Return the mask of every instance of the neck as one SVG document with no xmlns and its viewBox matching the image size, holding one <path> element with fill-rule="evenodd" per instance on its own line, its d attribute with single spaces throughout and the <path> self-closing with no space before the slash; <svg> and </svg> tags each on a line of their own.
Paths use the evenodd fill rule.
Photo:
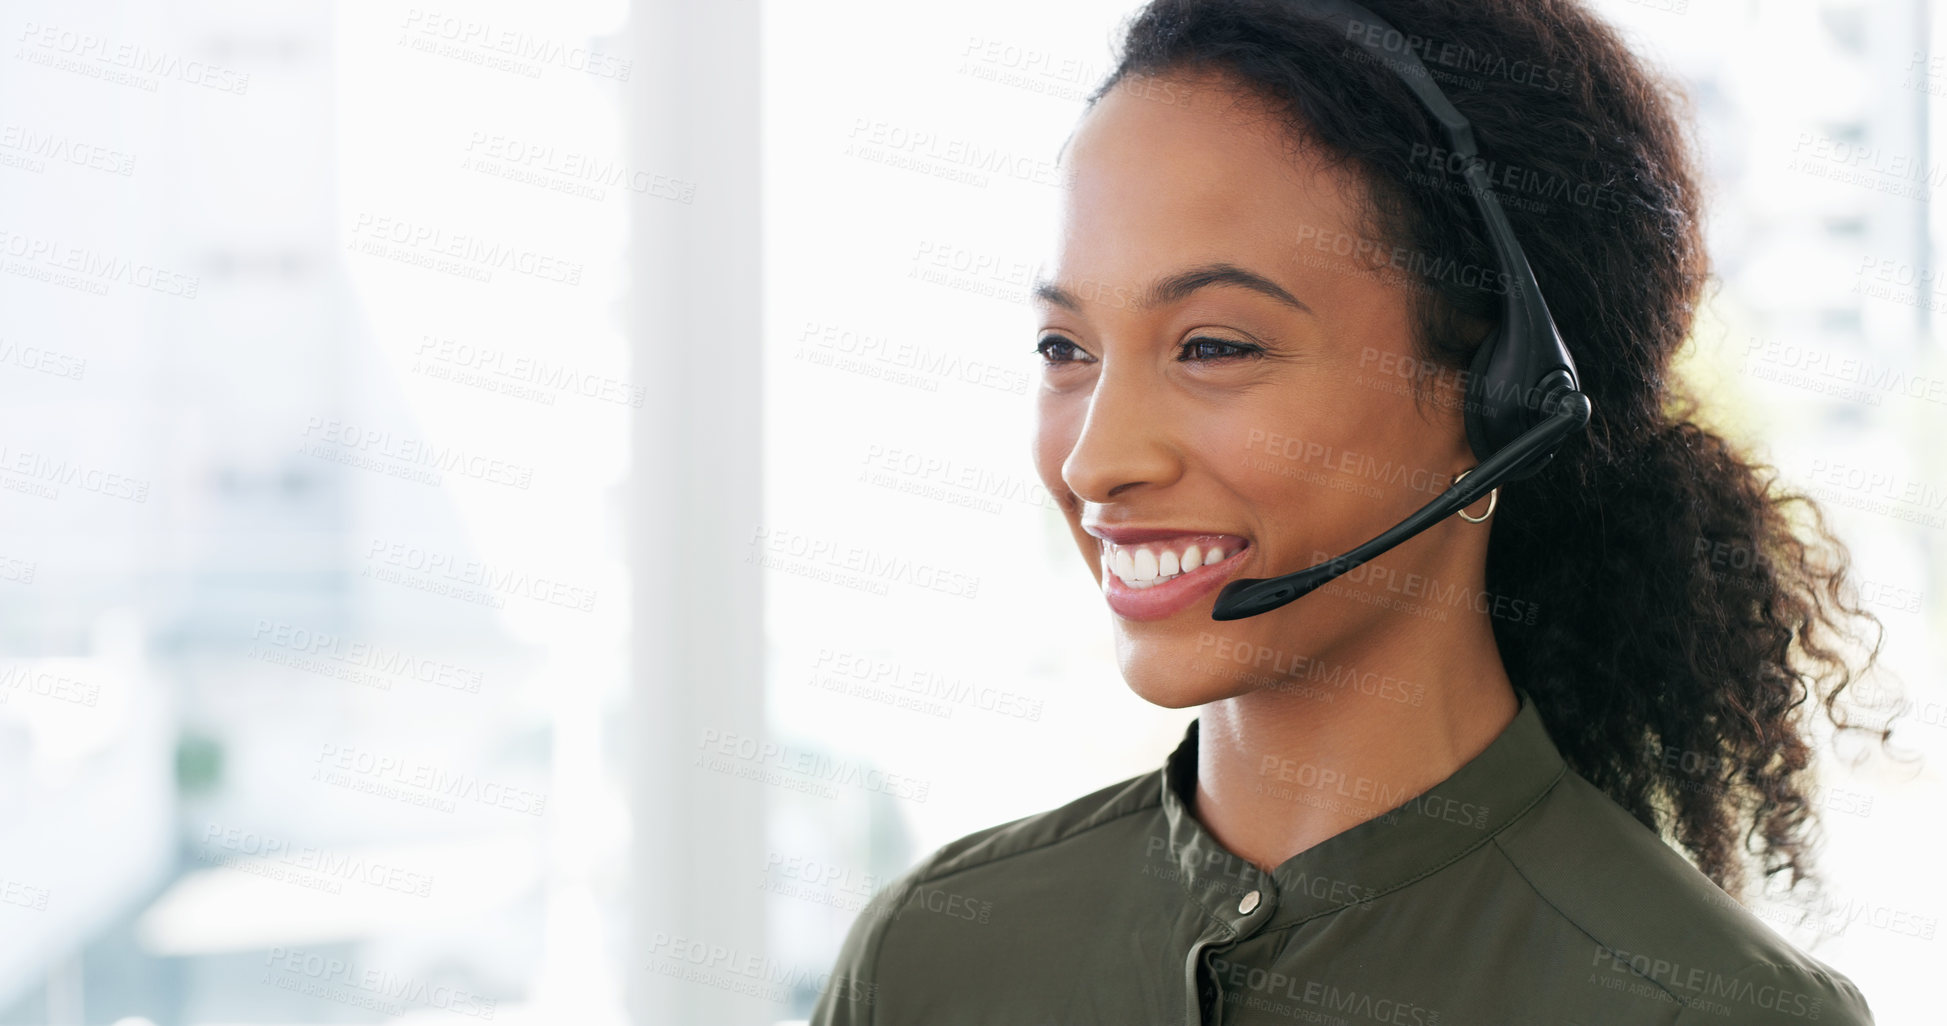
<svg viewBox="0 0 1947 1026">
<path fill-rule="evenodd" d="M 1484 616 L 1462 645 L 1406 637 L 1371 645 L 1359 656 L 1334 664 L 1373 669 L 1409 685 L 1364 691 L 1350 686 L 1319 690 L 1265 689 L 1211 703 L 1200 710 L 1194 815 L 1223 846 L 1267 871 L 1320 842 L 1379 815 L 1432 788 L 1486 748 L 1514 718 L 1519 705 Z"/>
</svg>

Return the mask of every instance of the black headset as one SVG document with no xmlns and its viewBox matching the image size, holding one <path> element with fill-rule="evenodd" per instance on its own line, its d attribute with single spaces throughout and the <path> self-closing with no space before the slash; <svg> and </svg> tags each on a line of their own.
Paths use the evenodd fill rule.
<svg viewBox="0 0 1947 1026">
<path fill-rule="evenodd" d="M 1484 220 L 1497 260 L 1508 282 L 1501 321 L 1481 343 L 1471 363 L 1465 413 L 1467 440 L 1479 463 L 1434 500 L 1373 539 L 1329 561 L 1279 577 L 1229 581 L 1214 601 L 1213 620 L 1243 619 L 1281 607 L 1379 555 L 1479 499 L 1500 484 L 1531 476 L 1549 463 L 1562 440 L 1588 423 L 1593 406 L 1580 390 L 1575 365 L 1553 321 L 1525 255 L 1489 185 L 1486 162 L 1479 158 L 1470 122 L 1454 108 L 1415 53 L 1408 37 L 1351 0 L 1292 0 L 1291 9 L 1302 17 L 1332 25 L 1348 41 L 1365 48 L 1402 79 L 1444 128 L 1454 157 L 1465 162 L 1465 177 Z"/>
</svg>

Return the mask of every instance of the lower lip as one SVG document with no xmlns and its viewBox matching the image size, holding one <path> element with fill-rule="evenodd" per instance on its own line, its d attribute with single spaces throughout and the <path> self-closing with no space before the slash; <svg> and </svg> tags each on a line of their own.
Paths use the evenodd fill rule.
<svg viewBox="0 0 1947 1026">
<path fill-rule="evenodd" d="M 1220 561 L 1179 575 L 1166 583 L 1139 589 L 1130 587 L 1105 566 L 1103 572 L 1106 582 L 1105 597 L 1112 610 L 1125 619 L 1147 621 L 1163 619 L 1177 614 L 1217 588 L 1236 573 L 1254 547 L 1247 545 Z"/>
</svg>

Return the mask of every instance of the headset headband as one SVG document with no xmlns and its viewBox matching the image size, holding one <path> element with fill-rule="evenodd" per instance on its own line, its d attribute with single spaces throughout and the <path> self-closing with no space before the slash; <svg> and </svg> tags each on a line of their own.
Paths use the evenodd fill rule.
<svg viewBox="0 0 1947 1026">
<path fill-rule="evenodd" d="M 1552 319 L 1531 268 L 1490 185 L 1486 161 L 1480 158 L 1470 121 L 1453 106 L 1415 52 L 1409 37 L 1366 8 L 1349 0 L 1292 0 L 1291 8 L 1301 16 L 1334 26 L 1343 40 L 1363 48 L 1399 77 L 1444 129 L 1451 151 L 1464 162 L 1464 176 L 1484 221 L 1491 246 L 1509 282 L 1502 303 L 1502 323 L 1481 343 L 1470 371 L 1466 421 L 1469 444 L 1477 458 L 1484 461 L 1542 419 L 1548 394 L 1560 385 L 1580 390 L 1574 363 Z M 1504 477 L 1503 481 L 1528 477 L 1552 459 L 1552 450 Z"/>
</svg>

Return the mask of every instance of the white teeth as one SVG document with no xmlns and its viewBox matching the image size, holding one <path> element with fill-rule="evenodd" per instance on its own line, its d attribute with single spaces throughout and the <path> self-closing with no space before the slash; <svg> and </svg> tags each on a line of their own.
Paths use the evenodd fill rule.
<svg viewBox="0 0 1947 1026">
<path fill-rule="evenodd" d="M 1227 554 L 1221 546 L 1213 545 L 1206 550 L 1197 544 L 1190 544 L 1179 555 L 1174 549 L 1111 546 L 1108 561 L 1109 568 L 1127 587 L 1140 589 L 1167 582 L 1177 576 L 1223 560 Z"/>
</svg>

